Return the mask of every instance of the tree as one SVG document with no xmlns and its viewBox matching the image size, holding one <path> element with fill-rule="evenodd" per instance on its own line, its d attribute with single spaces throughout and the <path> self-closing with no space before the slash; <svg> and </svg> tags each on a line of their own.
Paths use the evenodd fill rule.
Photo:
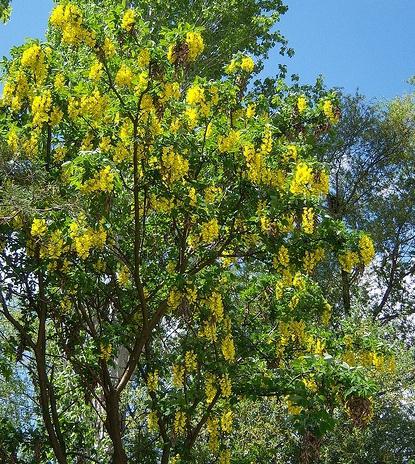
<svg viewBox="0 0 415 464">
<path fill-rule="evenodd" d="M 312 100 L 280 86 L 271 100 L 246 90 L 256 65 L 242 39 L 221 77 L 224 53 L 213 70 L 206 68 L 212 49 L 205 50 L 202 30 L 186 24 L 160 24 L 146 8 L 127 7 L 117 2 L 58 2 L 50 18 L 49 43 L 31 42 L 15 50 L 6 67 L 1 126 L 10 150 L 3 161 L 1 196 L 2 200 L 1 313 L 15 331 L 20 349 L 33 355 L 30 367 L 53 460 L 66 464 L 84 459 L 102 462 L 111 455 L 114 463 L 141 462 L 134 453 L 149 449 L 148 462 L 193 462 L 195 446 L 208 435 L 210 453 L 223 464 L 230 462 L 233 409 L 240 394 L 275 396 L 283 400 L 302 439 L 301 460 L 308 463 L 316 458 L 321 436 L 334 425 L 335 408 L 346 405 L 355 421 L 361 425 L 370 419 L 373 386 L 363 366 L 343 363 L 351 344 L 340 340 L 328 327 L 331 309 L 321 288 L 315 282 L 312 274 L 326 252 L 335 253 L 343 261 L 353 253 L 353 264 L 368 264 L 374 252 L 369 237 L 361 232 L 352 232 L 323 213 L 320 206 L 328 188 L 328 174 L 313 154 L 318 134 L 338 123 L 337 99 L 331 93 Z M 360 347 L 373 357 L 382 355 L 382 368 L 389 369 L 393 361 L 380 345 Z M 206 35 L 214 46 L 214 22 L 209 24 Z M 208 6 L 201 4 L 206 15 L 212 19 Z M 270 2 L 253 2 L 257 5 L 272 7 Z M 131 431 L 140 442 L 131 444 Z"/>
<path fill-rule="evenodd" d="M 348 314 L 352 306 L 361 304 L 373 317 L 386 323 L 393 321 L 406 327 L 413 310 L 413 292 L 411 288 L 414 272 L 412 256 L 414 247 L 413 201 L 414 189 L 413 184 L 414 108 L 413 97 L 409 95 L 383 104 L 372 105 L 365 102 L 363 96 L 343 97 L 342 118 L 335 132 L 324 138 L 320 152 L 319 160 L 327 162 L 332 174 L 331 188 L 328 204 L 328 211 L 332 216 L 346 221 L 351 227 L 364 228 L 374 240 L 377 257 L 369 271 L 364 274 L 358 269 L 353 272 L 342 271 L 342 284 L 338 287 L 339 278 L 332 279 L 333 299 L 343 300 L 343 310 Z M 338 275 L 331 266 L 324 275 L 325 280 Z M 343 298 L 337 297 L 339 291 Z"/>
<path fill-rule="evenodd" d="M 11 10 L 10 0 L 0 0 L 0 21 L 3 22 L 7 22 L 10 16 Z"/>
</svg>

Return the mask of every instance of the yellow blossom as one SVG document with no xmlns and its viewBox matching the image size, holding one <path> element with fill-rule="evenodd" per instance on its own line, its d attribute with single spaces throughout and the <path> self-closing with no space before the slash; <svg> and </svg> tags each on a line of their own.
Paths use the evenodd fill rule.
<svg viewBox="0 0 415 464">
<path fill-rule="evenodd" d="M 223 318 L 224 311 L 223 306 L 222 296 L 217 292 L 215 292 L 207 299 L 207 303 L 212 313 L 215 317 L 217 321 L 221 321 Z"/>
<path fill-rule="evenodd" d="M 369 236 L 365 234 L 362 234 L 359 239 L 359 251 L 362 261 L 365 266 L 369 265 L 373 258 L 375 254 L 375 250 L 374 247 L 373 242 Z"/>
<path fill-rule="evenodd" d="M 235 349 L 234 342 L 232 337 L 229 333 L 224 339 L 221 346 L 222 353 L 226 361 L 233 362 L 234 362 L 235 358 Z"/>
<path fill-rule="evenodd" d="M 115 45 L 112 41 L 112 40 L 107 37 L 106 37 L 104 41 L 103 48 L 104 53 L 107 58 L 110 58 L 115 55 L 116 51 L 116 49 Z"/>
<path fill-rule="evenodd" d="M 218 222 L 216 218 L 214 218 L 209 221 L 202 224 L 201 229 L 201 238 L 204 243 L 211 243 L 215 241 L 218 237 L 219 235 L 219 226 Z"/>
<path fill-rule="evenodd" d="M 342 268 L 345 272 L 350 273 L 352 272 L 354 266 L 356 266 L 359 262 L 359 255 L 353 251 L 347 250 L 347 251 L 340 255 L 338 259 L 340 264 Z"/>
<path fill-rule="evenodd" d="M 255 66 L 254 60 L 250 57 L 248 56 L 246 56 L 242 58 L 240 66 L 243 71 L 250 73 L 254 70 Z"/>
<path fill-rule="evenodd" d="M 150 372 L 148 373 L 147 382 L 147 388 L 149 392 L 155 392 L 158 388 L 159 379 L 158 370 L 153 371 L 155 372 Z"/>
<path fill-rule="evenodd" d="M 209 405 L 214 399 L 217 393 L 217 386 L 216 388 L 217 381 L 216 377 L 214 375 L 208 374 L 206 379 L 205 382 L 205 389 L 206 403 Z"/>
<path fill-rule="evenodd" d="M 230 378 L 228 374 L 224 374 L 219 381 L 220 389 L 221 387 L 221 392 L 223 397 L 228 398 L 231 396 L 232 392 L 232 386 Z"/>
<path fill-rule="evenodd" d="M 184 433 L 187 419 L 186 417 L 186 413 L 182 411 L 179 411 L 175 413 L 174 426 L 174 431 L 176 435 L 181 435 Z"/>
<path fill-rule="evenodd" d="M 121 27 L 125 30 L 129 32 L 134 28 L 136 19 L 136 15 L 134 10 L 132 9 L 128 9 L 124 14 L 123 19 L 122 17 Z"/>
<path fill-rule="evenodd" d="M 329 120 L 332 124 L 336 124 L 338 122 L 339 118 L 337 114 L 336 115 L 333 109 L 333 105 L 331 101 L 329 100 L 325 100 L 323 104 L 323 111 L 325 115 Z"/>
<path fill-rule="evenodd" d="M 31 235 L 34 237 L 41 237 L 46 234 L 47 228 L 46 221 L 45 219 L 41 219 L 35 218 L 32 223 L 31 230 Z"/>
<path fill-rule="evenodd" d="M 188 160 L 174 151 L 173 147 L 163 147 L 162 162 L 167 181 L 170 183 L 172 183 L 182 179 L 188 172 L 189 168 L 189 164 Z"/>
<path fill-rule="evenodd" d="M 246 109 L 246 117 L 249 119 L 255 116 L 256 109 L 254 104 L 249 104 Z"/>
<path fill-rule="evenodd" d="M 305 110 L 307 107 L 307 99 L 303 96 L 299 96 L 297 100 L 297 108 L 299 113 L 302 114 Z"/>
<path fill-rule="evenodd" d="M 38 84 L 42 82 L 45 79 L 47 70 L 45 60 L 45 54 L 39 44 L 33 44 L 23 52 L 21 59 L 21 66 L 31 70 Z"/>
<path fill-rule="evenodd" d="M 99 191 L 104 192 L 110 192 L 113 190 L 114 186 L 115 173 L 112 170 L 111 166 L 107 166 L 100 170 L 93 178 L 86 181 L 81 187 L 81 191 L 88 193 L 97 192 Z"/>
<path fill-rule="evenodd" d="M 103 71 L 103 66 L 101 62 L 97 61 L 95 61 L 91 67 L 89 72 L 89 76 L 87 77 L 93 81 L 97 81 L 102 77 Z"/>
<path fill-rule="evenodd" d="M 302 226 L 304 233 L 308 234 L 312 234 L 314 230 L 314 223 L 315 221 L 314 212 L 313 208 L 305 208 L 303 209 L 302 220 Z"/>
<path fill-rule="evenodd" d="M 193 372 L 197 370 L 197 358 L 196 354 L 192 351 L 187 351 L 185 354 L 185 366 L 188 373 L 189 373 Z"/>
<path fill-rule="evenodd" d="M 141 49 L 138 55 L 137 61 L 139 66 L 142 68 L 145 68 L 149 66 L 151 56 L 150 51 L 148 48 L 144 48 L 142 49 Z"/>
<path fill-rule="evenodd" d="M 218 139 L 218 148 L 220 152 L 232 152 L 238 149 L 239 148 L 240 136 L 240 132 L 235 130 L 231 130 L 227 136 L 220 136 Z"/>
<path fill-rule="evenodd" d="M 196 84 L 193 84 L 188 90 L 186 96 L 186 102 L 191 105 L 198 104 L 199 104 L 205 101 L 205 93 L 203 88 Z"/>
<path fill-rule="evenodd" d="M 221 428 L 224 433 L 229 433 L 232 431 L 233 419 L 233 413 L 231 410 L 227 410 L 222 414 L 221 419 Z"/>
<path fill-rule="evenodd" d="M 219 459 L 219 464 L 231 464 L 231 452 L 228 448 L 227 450 L 223 450 L 220 452 Z"/>
<path fill-rule="evenodd" d="M 150 431 L 157 432 L 158 430 L 158 420 L 157 413 L 154 411 L 150 411 L 150 412 L 147 417 L 147 424 Z"/>
<path fill-rule="evenodd" d="M 207 423 L 207 428 L 209 435 L 209 447 L 210 451 L 214 452 L 218 450 L 219 444 L 219 422 L 217 418 L 213 418 L 209 417 Z"/>
<path fill-rule="evenodd" d="M 127 87 L 131 86 L 133 78 L 133 74 L 130 68 L 127 66 L 123 64 L 118 71 L 115 77 L 115 84 L 121 87 Z"/>
<path fill-rule="evenodd" d="M 290 188 L 291 193 L 296 194 L 308 194 L 308 188 L 313 178 L 313 172 L 311 168 L 307 164 L 303 163 L 299 163 L 296 167 Z"/>
<path fill-rule="evenodd" d="M 204 48 L 204 44 L 203 39 L 200 33 L 196 32 L 188 32 L 186 35 L 186 42 L 189 48 L 189 60 L 191 61 L 195 61 L 198 56 L 203 52 Z"/>
<path fill-rule="evenodd" d="M 174 386 L 179 389 L 183 388 L 185 379 L 185 368 L 179 364 L 175 364 L 173 367 L 173 373 L 172 378 L 173 386 Z"/>
<path fill-rule="evenodd" d="M 104 360 L 104 361 L 108 361 L 110 359 L 112 352 L 112 346 L 111 344 L 107 344 L 101 343 L 100 346 L 100 358 Z"/>
</svg>

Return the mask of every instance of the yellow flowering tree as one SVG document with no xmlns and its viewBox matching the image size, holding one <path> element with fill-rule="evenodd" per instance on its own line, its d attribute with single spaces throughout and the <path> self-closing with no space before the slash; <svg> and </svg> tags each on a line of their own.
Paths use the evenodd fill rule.
<svg viewBox="0 0 415 464">
<path fill-rule="evenodd" d="M 152 20 L 142 10 L 101 2 L 63 2 L 58 2 L 50 18 L 49 43 L 30 42 L 14 51 L 3 84 L 1 131 L 10 148 L 7 178 L 2 187 L 1 314 L 12 324 L 25 349 L 33 353 L 36 385 L 44 426 L 57 463 L 74 463 L 80 446 L 73 436 L 64 400 L 70 392 L 55 380 L 54 357 L 62 357 L 77 391 L 83 392 L 85 406 L 105 430 L 100 439 L 109 441 L 113 463 L 134 462 L 128 439 L 128 429 L 144 429 L 157 463 L 191 462 L 194 444 L 206 438 L 212 458 L 224 464 L 231 463 L 233 408 L 240 395 L 273 395 L 282 399 L 304 437 L 319 437 L 332 423 L 333 405 L 364 408 L 364 420 L 370 419 L 370 386 L 357 362 L 348 362 L 348 350 L 328 328 L 332 309 L 312 276 L 327 253 L 337 254 L 345 269 L 368 263 L 374 252 L 368 236 L 348 232 L 344 226 L 323 215 L 320 205 L 328 191 L 328 174 L 324 165 L 317 162 L 312 151 L 315 135 L 333 126 L 339 118 L 334 95 L 307 98 L 277 86 L 271 99 L 246 89 L 255 67 L 254 59 L 241 48 L 224 67 L 222 77 L 214 80 L 197 65 L 206 50 L 203 30 L 184 23 L 154 35 Z M 135 394 L 146 417 L 138 416 L 130 405 Z M 378 354 L 371 353 L 370 366 Z"/>
</svg>

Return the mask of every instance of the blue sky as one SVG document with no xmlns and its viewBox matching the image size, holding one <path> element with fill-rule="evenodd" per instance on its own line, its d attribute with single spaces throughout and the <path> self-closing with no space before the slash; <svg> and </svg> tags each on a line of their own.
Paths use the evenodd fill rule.
<svg viewBox="0 0 415 464">
<path fill-rule="evenodd" d="M 289 12 L 282 17 L 280 28 L 296 51 L 295 57 L 291 59 L 282 59 L 277 52 L 272 53 L 265 69 L 266 74 L 273 74 L 279 62 L 287 62 L 289 73 L 298 73 L 303 83 L 313 83 L 319 74 L 324 75 L 327 86 L 343 87 L 347 92 L 353 92 L 358 88 L 364 94 L 371 98 L 389 98 L 410 91 L 411 87 L 405 81 L 415 73 L 415 0 L 287 0 Z M 28 37 L 42 37 L 52 5 L 52 0 L 13 0 L 14 9 L 11 22 L 5 26 L 0 25 L 0 56 L 7 55 L 11 46 L 21 43 Z"/>
</svg>

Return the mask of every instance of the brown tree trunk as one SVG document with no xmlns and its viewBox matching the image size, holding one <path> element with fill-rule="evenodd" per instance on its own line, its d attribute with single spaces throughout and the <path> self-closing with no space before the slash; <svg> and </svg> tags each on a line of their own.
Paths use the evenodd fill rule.
<svg viewBox="0 0 415 464">
<path fill-rule="evenodd" d="M 112 390 L 105 395 L 107 417 L 105 422 L 106 428 L 113 445 L 113 464 L 127 464 L 127 458 L 122 441 L 121 426 L 121 419 L 119 407 L 119 396 L 115 390 Z"/>
</svg>

